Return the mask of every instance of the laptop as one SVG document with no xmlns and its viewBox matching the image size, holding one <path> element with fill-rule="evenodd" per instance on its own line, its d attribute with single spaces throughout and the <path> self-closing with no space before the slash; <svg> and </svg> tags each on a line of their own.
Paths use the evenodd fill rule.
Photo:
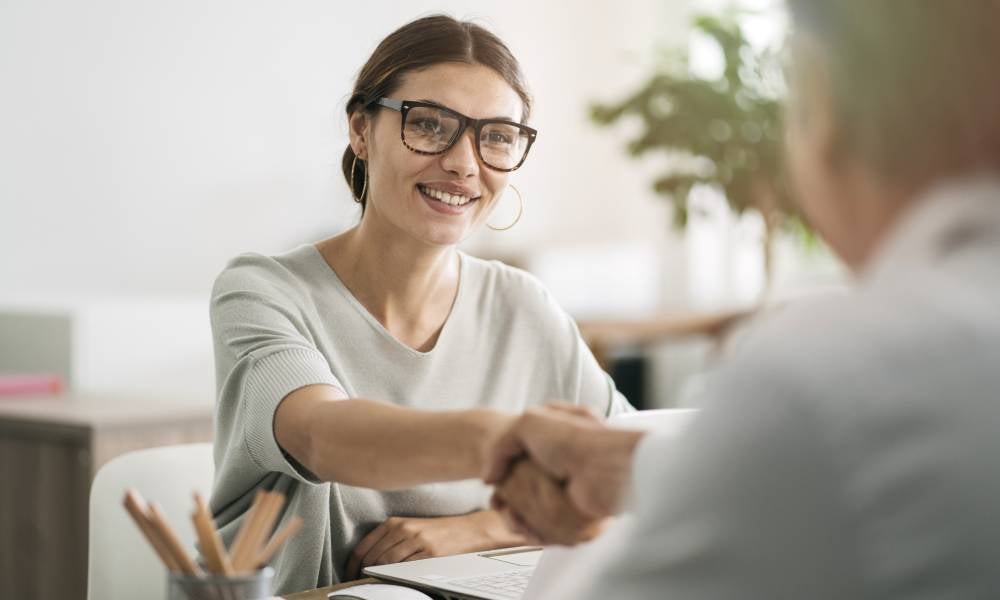
<svg viewBox="0 0 1000 600">
<path fill-rule="evenodd" d="M 583 564 L 599 565 L 608 549 L 623 541 L 624 519 L 619 518 L 595 540 L 571 548 L 553 547 L 545 550 L 537 547 L 520 547 L 434 558 L 365 568 L 364 574 L 382 580 L 424 590 L 448 600 L 520 600 L 526 597 L 543 599 L 545 589 L 571 566 L 576 570 Z M 610 426 L 621 428 L 679 435 L 696 412 L 692 409 L 666 409 L 631 412 L 615 416 L 607 421 Z"/>
</svg>

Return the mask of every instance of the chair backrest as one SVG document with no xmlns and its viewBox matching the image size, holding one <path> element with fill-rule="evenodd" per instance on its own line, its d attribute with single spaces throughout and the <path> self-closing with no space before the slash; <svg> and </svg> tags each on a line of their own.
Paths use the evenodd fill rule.
<svg viewBox="0 0 1000 600">
<path fill-rule="evenodd" d="M 122 503 L 126 488 L 135 488 L 147 501 L 159 503 L 182 542 L 194 555 L 195 535 L 190 517 L 194 504 L 192 493 L 197 490 L 207 497 L 211 488 L 214 472 L 212 444 L 202 443 L 161 447 L 137 451 L 117 457 L 102 467 L 96 475 L 90 492 L 88 594 L 88 600 L 161 600 L 166 598 L 167 581 L 166 570 L 125 510 Z"/>
</svg>

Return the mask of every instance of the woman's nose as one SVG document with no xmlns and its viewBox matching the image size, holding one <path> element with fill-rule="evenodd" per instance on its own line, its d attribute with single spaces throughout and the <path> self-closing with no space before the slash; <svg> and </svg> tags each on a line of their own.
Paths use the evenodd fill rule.
<svg viewBox="0 0 1000 600">
<path fill-rule="evenodd" d="M 444 169 L 457 175 L 462 178 L 466 178 L 478 173 L 479 167 L 475 146 L 474 132 L 471 128 L 465 131 L 455 143 L 442 157 L 442 165 Z"/>
</svg>

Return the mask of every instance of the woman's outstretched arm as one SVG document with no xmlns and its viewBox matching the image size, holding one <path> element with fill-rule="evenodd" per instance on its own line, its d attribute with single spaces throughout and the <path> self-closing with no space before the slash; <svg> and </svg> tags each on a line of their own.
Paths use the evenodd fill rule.
<svg viewBox="0 0 1000 600">
<path fill-rule="evenodd" d="M 482 473 L 488 441 L 510 423 L 513 417 L 485 409 L 458 411 L 424 411 L 366 399 L 349 399 L 339 388 L 329 385 L 310 385 L 291 392 L 281 401 L 274 415 L 274 435 L 280 447 L 320 480 L 382 490 L 400 489 L 431 482 L 477 478 Z"/>
</svg>

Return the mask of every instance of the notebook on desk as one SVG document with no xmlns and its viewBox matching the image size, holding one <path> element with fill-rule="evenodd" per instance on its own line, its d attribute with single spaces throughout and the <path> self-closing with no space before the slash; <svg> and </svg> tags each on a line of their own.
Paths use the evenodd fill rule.
<svg viewBox="0 0 1000 600">
<path fill-rule="evenodd" d="M 364 575 L 425 590 L 449 600 L 520 600 L 530 588 L 531 596 L 540 597 L 539 593 L 571 565 L 575 567 L 582 563 L 592 564 L 601 558 L 601 547 L 606 537 L 620 535 L 621 528 L 613 528 L 592 542 L 572 548 L 554 548 L 544 551 L 540 548 L 523 547 L 434 558 L 365 568 Z M 682 432 L 696 411 L 690 410 L 649 410 L 618 415 L 608 421 L 614 427 L 645 430 L 674 434 Z"/>
</svg>

